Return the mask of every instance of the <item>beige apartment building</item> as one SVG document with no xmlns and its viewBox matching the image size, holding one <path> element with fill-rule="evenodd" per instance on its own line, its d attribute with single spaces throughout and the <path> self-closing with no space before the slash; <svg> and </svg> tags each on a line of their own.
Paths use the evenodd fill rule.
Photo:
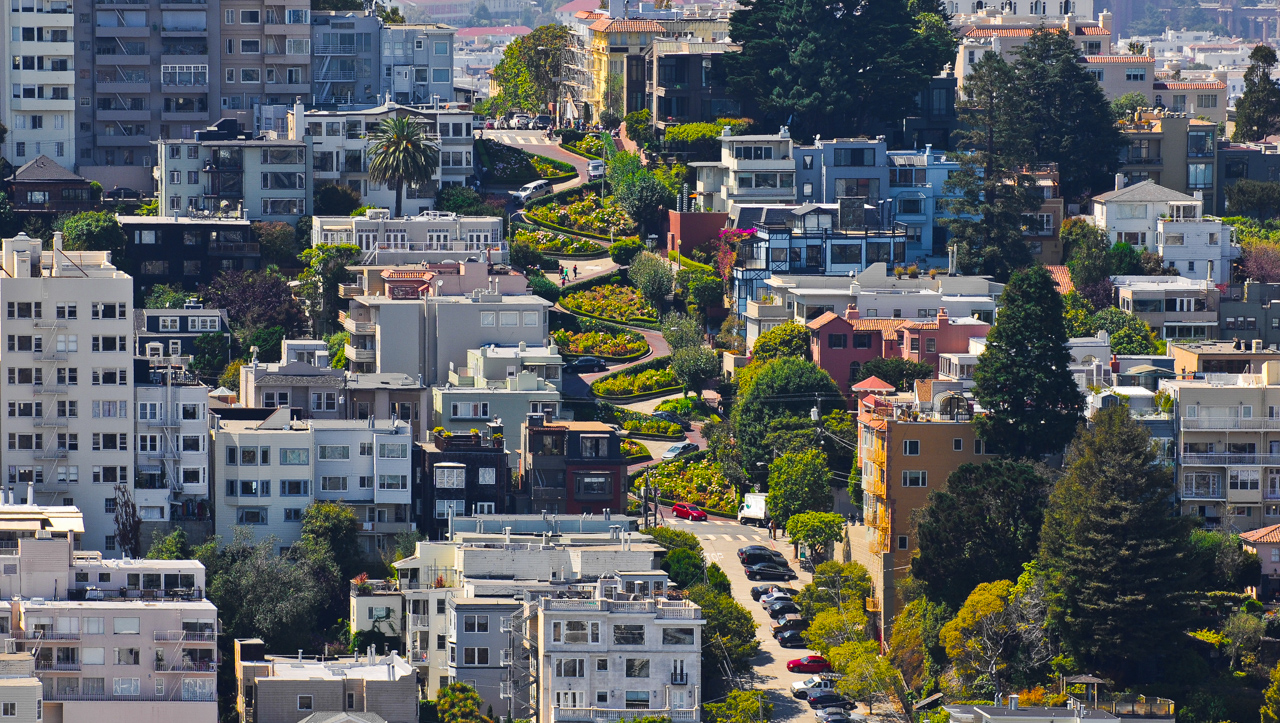
<svg viewBox="0 0 1280 723">
<path fill-rule="evenodd" d="M 1119 126 L 1130 147 L 1122 153 L 1122 169 L 1127 187 L 1149 179 L 1161 186 L 1193 196 L 1203 201 L 1206 208 L 1213 208 L 1218 184 L 1215 170 L 1217 122 L 1196 119 L 1193 113 L 1159 109 L 1148 109 L 1139 112 L 1137 118 L 1120 122 Z"/>
</svg>

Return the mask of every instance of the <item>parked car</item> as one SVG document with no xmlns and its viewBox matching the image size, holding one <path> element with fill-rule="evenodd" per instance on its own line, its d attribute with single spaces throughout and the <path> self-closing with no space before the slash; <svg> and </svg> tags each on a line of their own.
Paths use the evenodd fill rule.
<svg viewBox="0 0 1280 723">
<path fill-rule="evenodd" d="M 810 622 L 802 617 L 798 614 L 788 614 L 772 622 L 771 629 L 771 633 L 776 639 L 785 632 L 792 631 L 801 632 L 809 626 Z"/>
<path fill-rule="evenodd" d="M 767 607 L 766 611 L 771 619 L 777 619 L 784 615 L 793 614 L 798 614 L 802 611 L 791 599 L 774 603 Z"/>
<path fill-rule="evenodd" d="M 856 718 L 860 720 L 865 720 L 865 717 L 856 714 L 852 715 L 842 707 L 832 707 L 815 711 L 815 719 L 820 723 L 849 723 Z"/>
<path fill-rule="evenodd" d="M 607 366 L 604 361 L 598 358 L 589 356 L 583 356 L 572 360 L 563 365 L 563 371 L 576 374 L 599 372 L 603 372 L 607 370 Z"/>
<path fill-rule="evenodd" d="M 738 549 L 737 553 L 740 560 L 744 560 L 744 555 L 750 552 L 757 551 L 762 551 L 773 552 L 772 548 L 760 545 L 749 545 Z"/>
<path fill-rule="evenodd" d="M 600 160 L 590 160 L 588 163 L 588 180 L 595 180 L 604 179 L 606 172 L 606 167 L 604 161 Z"/>
<path fill-rule="evenodd" d="M 524 185 L 517 191 L 512 191 L 511 194 L 515 199 L 518 205 L 523 205 L 532 200 L 553 193 L 553 186 L 549 181 L 543 180 L 537 180 Z"/>
<path fill-rule="evenodd" d="M 793 589 L 774 584 L 766 584 L 753 587 L 750 590 L 753 600 L 759 601 L 765 595 L 775 592 L 781 592 L 793 597 L 798 592 Z"/>
<path fill-rule="evenodd" d="M 512 118 L 511 124 L 515 129 L 522 130 L 528 130 L 531 119 L 526 115 L 517 115 Z"/>
<path fill-rule="evenodd" d="M 762 551 L 753 551 L 739 556 L 741 562 L 744 566 L 748 566 L 763 563 L 773 563 L 782 566 L 787 566 L 787 562 L 784 556 L 773 550 L 764 550 Z"/>
<path fill-rule="evenodd" d="M 759 601 L 765 608 L 777 602 L 786 601 L 790 602 L 794 600 L 792 594 L 781 592 L 774 592 L 762 596 Z"/>
<path fill-rule="evenodd" d="M 544 115 L 539 115 L 530 122 L 530 127 L 539 130 L 545 130 L 551 128 L 554 122 L 551 116 L 543 114 Z"/>
<path fill-rule="evenodd" d="M 683 429 L 687 431 L 691 426 L 689 422 L 669 411 L 658 411 L 651 414 L 654 418 L 678 425 Z"/>
<path fill-rule="evenodd" d="M 816 710 L 834 707 L 838 707 L 850 710 L 854 708 L 856 704 L 833 692 L 826 692 L 815 696 L 811 696 L 807 699 L 810 708 Z"/>
<path fill-rule="evenodd" d="M 694 443 L 686 442 L 672 445 L 665 451 L 662 457 L 663 460 L 669 460 L 698 451 L 699 447 Z"/>
<path fill-rule="evenodd" d="M 835 679 L 819 675 L 800 681 L 792 682 L 791 691 L 794 697 L 803 699 L 829 692 L 835 692 Z"/>
<path fill-rule="evenodd" d="M 689 503 L 675 503 L 672 507 L 672 512 L 674 516 L 695 521 L 705 521 L 708 517 L 706 512 L 700 509 L 696 505 Z"/>
<path fill-rule="evenodd" d="M 809 673 L 823 673 L 828 672 L 832 669 L 829 663 L 824 657 L 817 655 L 810 655 L 792 660 L 787 663 L 788 672 Z"/>
<path fill-rule="evenodd" d="M 484 129 L 489 130 L 496 129 L 497 126 L 495 120 L 486 120 L 484 124 Z"/>
<path fill-rule="evenodd" d="M 771 562 L 762 562 L 762 563 L 751 565 L 746 568 L 746 574 L 749 580 L 761 580 L 768 579 L 788 581 L 795 579 L 798 577 L 789 567 Z"/>
<path fill-rule="evenodd" d="M 801 648 L 806 647 L 806 643 L 801 632 L 797 630 L 789 630 L 781 632 L 776 638 L 781 647 L 786 648 Z"/>
</svg>

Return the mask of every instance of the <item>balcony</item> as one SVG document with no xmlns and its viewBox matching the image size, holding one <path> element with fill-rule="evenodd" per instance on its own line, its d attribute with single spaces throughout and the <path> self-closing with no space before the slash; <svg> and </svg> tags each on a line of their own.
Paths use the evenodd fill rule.
<svg viewBox="0 0 1280 723">
<path fill-rule="evenodd" d="M 132 147 L 145 148 L 150 146 L 151 142 L 149 136 L 145 135 L 96 135 L 96 142 L 98 146 L 107 148 L 118 147 Z"/>
<path fill-rule="evenodd" d="M 41 641 L 77 641 L 81 639 L 81 633 L 77 631 L 58 632 L 39 629 L 28 631 L 14 630 L 10 633 L 11 637 L 18 640 Z"/>
<path fill-rule="evenodd" d="M 47 449 L 35 450 L 34 458 L 40 460 L 61 460 L 69 458 L 67 449 L 49 448 Z"/>
<path fill-rule="evenodd" d="M 150 34 L 150 28 L 147 26 L 136 27 L 118 26 L 99 26 L 94 28 L 95 36 L 99 38 L 147 38 Z"/>
<path fill-rule="evenodd" d="M 365 290 L 358 284 L 339 284 L 339 297 L 343 299 L 352 299 L 365 294 Z"/>
<path fill-rule="evenodd" d="M 344 347 L 344 352 L 347 359 L 354 362 L 375 362 L 377 357 L 377 351 L 369 349 L 358 349 L 347 343 Z"/>
<path fill-rule="evenodd" d="M 111 109 L 109 110 L 98 110 L 95 115 L 96 119 L 102 121 L 129 121 L 127 122 L 147 121 L 151 120 L 151 111 L 144 109 Z"/>
<path fill-rule="evenodd" d="M 151 83 L 144 80 L 140 81 L 114 81 L 101 80 L 94 84 L 93 89 L 100 93 L 151 93 Z"/>
<path fill-rule="evenodd" d="M 688 684 L 688 674 L 685 672 L 671 672 L 671 685 L 679 685 L 683 686 Z"/>
<path fill-rule="evenodd" d="M 205 660 L 195 661 L 183 660 L 172 662 L 161 660 L 154 661 L 154 669 L 158 672 L 190 672 L 213 673 L 217 673 L 217 662 L 212 660 Z"/>
<path fill-rule="evenodd" d="M 1184 500 L 1220 500 L 1225 499 L 1222 487 L 1216 484 L 1211 485 L 1207 484 L 1203 484 L 1189 485 L 1185 484 L 1180 487 L 1180 497 Z"/>
<path fill-rule="evenodd" d="M 768 319 L 786 319 L 791 315 L 781 303 L 761 300 L 759 301 L 748 300 L 746 316 L 749 318 L 761 320 Z"/>
<path fill-rule="evenodd" d="M 168 121 L 194 123 L 208 122 L 209 118 L 209 111 L 182 112 L 162 111 L 161 116 L 161 121 Z"/>
<path fill-rule="evenodd" d="M 64 417 L 59 417 L 52 415 L 40 417 L 34 419 L 33 425 L 37 427 L 46 427 L 59 428 L 68 426 L 68 420 Z"/>
<path fill-rule="evenodd" d="M 78 662 L 57 662 L 38 659 L 37 658 L 35 668 L 40 671 L 59 671 L 72 672 L 81 670 L 81 664 Z"/>
<path fill-rule="evenodd" d="M 355 45 L 321 44 L 312 44 L 312 51 L 314 55 L 330 56 L 341 55 L 355 55 Z"/>
<path fill-rule="evenodd" d="M 356 77 L 355 71 L 342 71 L 330 70 L 317 72 L 312 82 L 345 82 L 354 81 Z"/>
<path fill-rule="evenodd" d="M 415 614 L 409 614 L 409 629 L 424 630 L 429 629 L 429 615 Z"/>
<path fill-rule="evenodd" d="M 260 255 L 260 248 L 258 243 L 235 243 L 213 242 L 208 244 L 208 254 L 212 256 L 255 256 Z"/>
<path fill-rule="evenodd" d="M 613 723 L 638 718 L 646 718 L 652 716 L 669 718 L 676 723 L 690 723 L 697 720 L 698 709 L 618 709 L 591 707 L 587 708 L 569 708 L 555 707 L 553 711 L 552 723 Z"/>
<path fill-rule="evenodd" d="M 1207 454 L 1182 454 L 1180 460 L 1183 465 L 1194 466 L 1241 466 L 1280 465 L 1280 455 L 1264 454 L 1232 453 L 1211 453 Z"/>
<path fill-rule="evenodd" d="M 1164 165 L 1161 156 L 1135 157 L 1131 156 L 1125 160 L 1125 166 L 1158 167 Z"/>
<path fill-rule="evenodd" d="M 1186 430 L 1244 430 L 1271 431 L 1280 430 L 1280 418 L 1260 417 L 1252 417 L 1245 419 L 1238 417 L 1182 417 L 1182 428 Z"/>
<path fill-rule="evenodd" d="M 212 631 L 206 631 L 202 632 L 179 630 L 168 630 L 164 631 L 154 631 L 152 639 L 156 642 L 182 642 L 215 643 L 216 639 L 217 633 Z"/>
<path fill-rule="evenodd" d="M 365 321 L 358 321 L 351 319 L 347 312 L 339 312 L 339 321 L 345 330 L 353 334 L 373 334 L 376 330 L 376 326 L 374 323 Z"/>
</svg>

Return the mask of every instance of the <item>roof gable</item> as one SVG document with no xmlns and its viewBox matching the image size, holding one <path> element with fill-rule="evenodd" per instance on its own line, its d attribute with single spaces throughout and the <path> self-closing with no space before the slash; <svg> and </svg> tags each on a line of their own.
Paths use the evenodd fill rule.
<svg viewBox="0 0 1280 723">
<path fill-rule="evenodd" d="M 42 155 L 25 164 L 16 170 L 9 180 L 18 182 L 29 181 L 74 181 L 87 182 L 85 179 L 59 165 L 57 162 L 45 155 Z"/>
</svg>

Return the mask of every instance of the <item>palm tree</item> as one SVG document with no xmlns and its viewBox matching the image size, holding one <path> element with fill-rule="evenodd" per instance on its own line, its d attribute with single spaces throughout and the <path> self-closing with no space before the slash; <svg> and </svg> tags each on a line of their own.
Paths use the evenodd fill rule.
<svg viewBox="0 0 1280 723">
<path fill-rule="evenodd" d="M 373 144 L 369 157 L 369 177 L 372 182 L 394 185 L 396 197 L 395 217 L 402 217 L 403 187 L 405 183 L 417 185 L 430 181 L 440 163 L 439 146 L 428 138 L 423 123 L 406 116 L 384 119 L 371 137 Z"/>
</svg>

